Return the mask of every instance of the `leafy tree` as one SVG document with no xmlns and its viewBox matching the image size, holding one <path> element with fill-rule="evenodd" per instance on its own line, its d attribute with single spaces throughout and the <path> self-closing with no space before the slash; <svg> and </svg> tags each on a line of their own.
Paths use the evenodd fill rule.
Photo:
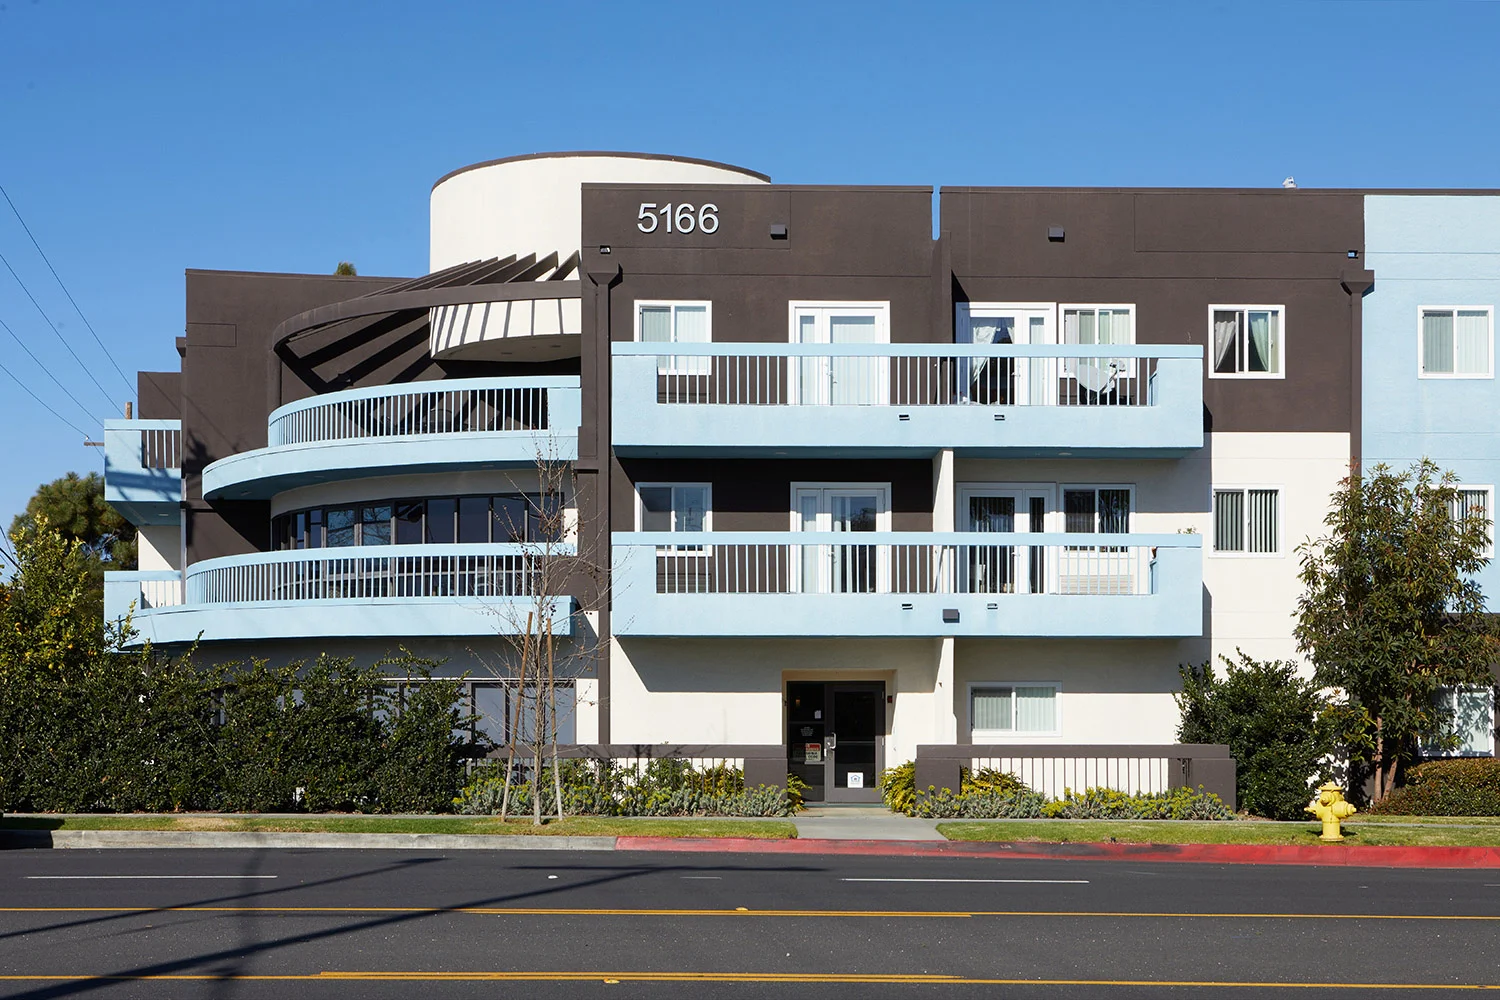
<svg viewBox="0 0 1500 1000">
<path fill-rule="evenodd" d="M 357 271 L 353 263 L 346 261 L 340 261 L 336 267 L 334 274 L 338 276 L 357 276 Z"/>
<path fill-rule="evenodd" d="M 136 529 L 105 501 L 103 476 L 94 472 L 82 477 L 70 471 L 62 477 L 39 487 L 28 503 L 23 513 L 16 515 L 11 526 L 11 533 L 32 533 L 43 519 L 66 540 L 81 542 L 80 556 L 93 558 L 94 563 L 108 562 L 113 569 L 133 569 L 136 565 Z M 102 573 L 102 565 L 95 568 L 97 573 Z"/>
<path fill-rule="evenodd" d="M 1313 785 L 1331 776 L 1330 756 L 1340 743 L 1338 727 L 1346 716 L 1340 706 L 1330 703 L 1310 680 L 1299 676 L 1297 665 L 1289 661 L 1257 661 L 1240 651 L 1238 664 L 1224 656 L 1225 677 L 1217 678 L 1211 663 L 1181 667 L 1183 689 L 1176 697 L 1181 713 L 1178 736 L 1183 743 L 1227 744 L 1237 764 L 1237 796 L 1241 809 L 1274 819 L 1301 819 Z"/>
<path fill-rule="evenodd" d="M 1452 516 L 1457 498 L 1454 476 L 1425 459 L 1399 474 L 1380 464 L 1364 476 L 1356 469 L 1342 481 L 1326 520 L 1328 535 L 1300 546 L 1302 593 L 1295 632 L 1299 650 L 1311 657 L 1316 685 L 1345 691 L 1353 709 L 1363 713 L 1367 745 L 1355 747 L 1350 758 L 1372 766 L 1376 803 L 1394 787 L 1400 767 L 1413 757 L 1422 743 L 1442 743 L 1450 722 L 1436 697 L 1440 688 L 1492 683 L 1489 668 L 1497 650 L 1496 633 L 1475 574 L 1488 563 L 1489 512 L 1474 510 L 1461 519 Z"/>
</svg>

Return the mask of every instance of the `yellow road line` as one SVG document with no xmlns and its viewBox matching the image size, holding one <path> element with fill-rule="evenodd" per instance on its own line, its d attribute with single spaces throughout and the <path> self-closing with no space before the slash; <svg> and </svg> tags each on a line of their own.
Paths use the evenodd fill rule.
<svg viewBox="0 0 1500 1000">
<path fill-rule="evenodd" d="M 1050 986 L 1311 989 L 1346 992 L 1352 989 L 1406 991 L 1452 990 L 1475 991 L 1500 991 L 1500 984 L 1466 983 L 1401 983 L 1274 981 L 1019 978 L 999 978 L 914 974 L 764 973 L 720 972 L 612 972 L 532 971 L 408 972 L 350 971 L 310 974 L 0 975 L 0 981 L 67 982 L 231 981 L 416 982 L 455 981 L 530 982 L 696 982 L 865 984 Z"/>
<path fill-rule="evenodd" d="M 1278 913 L 1238 912 L 1074 911 L 925 911 L 784 909 L 780 910 L 728 909 L 569 908 L 431 907 L 283 906 L 261 907 L 217 906 L 179 906 L 171 907 L 0 907 L 0 913 L 157 913 L 168 912 L 356 914 L 452 914 L 498 916 L 767 917 L 836 918 L 972 918 L 976 917 L 1218 919 L 1433 921 L 1452 922 L 1500 922 L 1500 915 L 1444 914 Z"/>
</svg>

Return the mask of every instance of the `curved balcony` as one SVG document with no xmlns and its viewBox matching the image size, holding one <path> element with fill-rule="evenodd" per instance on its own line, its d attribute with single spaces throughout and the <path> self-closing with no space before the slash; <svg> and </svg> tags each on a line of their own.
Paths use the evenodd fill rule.
<svg viewBox="0 0 1500 1000">
<path fill-rule="evenodd" d="M 119 620 L 133 609 L 134 646 L 147 641 L 158 644 L 274 638 L 474 636 L 517 634 L 528 613 L 547 609 L 554 635 L 571 635 L 572 598 L 542 594 L 536 547 L 520 543 L 388 546 L 258 553 L 207 560 L 191 565 L 183 579 L 172 573 L 106 573 L 106 619 Z M 559 547 L 554 555 L 572 554 Z"/>
<path fill-rule="evenodd" d="M 543 458 L 561 461 L 576 460 L 580 401 L 579 379 L 575 376 L 447 380 L 346 390 L 312 397 L 279 407 L 268 417 L 268 447 L 233 455 L 210 464 L 203 472 L 203 493 L 206 499 L 264 499 L 291 488 L 319 483 L 384 475 L 526 467 Z"/>
</svg>

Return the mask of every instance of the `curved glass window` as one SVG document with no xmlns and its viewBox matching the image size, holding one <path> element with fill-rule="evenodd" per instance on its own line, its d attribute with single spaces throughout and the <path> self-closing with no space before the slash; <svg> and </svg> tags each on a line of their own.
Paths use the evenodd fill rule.
<svg viewBox="0 0 1500 1000">
<path fill-rule="evenodd" d="M 520 494 L 382 500 L 319 507 L 287 512 L 272 519 L 272 547 L 277 550 L 411 544 L 426 544 L 556 541 L 562 534 L 562 516 L 555 497 Z"/>
</svg>

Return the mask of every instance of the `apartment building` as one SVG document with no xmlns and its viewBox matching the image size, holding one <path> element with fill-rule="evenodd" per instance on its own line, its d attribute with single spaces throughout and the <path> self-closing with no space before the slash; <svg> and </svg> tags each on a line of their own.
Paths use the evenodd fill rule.
<svg viewBox="0 0 1500 1000">
<path fill-rule="evenodd" d="M 431 273 L 410 279 L 189 271 L 181 371 L 140 374 L 140 418 L 107 425 L 108 498 L 141 527 L 141 570 L 107 578 L 107 616 L 135 607 L 136 638 L 218 659 L 342 654 L 372 661 L 403 646 L 474 678 L 474 708 L 504 731 L 509 640 L 534 602 L 542 549 L 590 565 L 548 609 L 552 631 L 571 643 L 566 739 L 586 744 L 779 745 L 819 798 L 874 799 L 877 772 L 926 746 L 1153 747 L 1176 742 L 1178 666 L 1241 650 L 1260 658 L 1295 658 L 1296 544 L 1319 533 L 1330 495 L 1354 458 L 1450 457 L 1477 505 L 1493 502 L 1495 431 L 1473 417 L 1493 410 L 1494 214 L 1500 198 L 1298 190 L 942 189 L 935 238 L 931 187 L 792 187 L 726 164 L 629 154 L 554 154 L 483 163 L 446 176 L 432 189 Z M 1493 752 L 1489 693 L 1456 693 L 1487 711 L 1467 749 Z M 562 504 L 566 528 L 548 532 L 545 503 Z M 557 465 L 568 469 L 555 500 L 540 500 Z"/>
</svg>

